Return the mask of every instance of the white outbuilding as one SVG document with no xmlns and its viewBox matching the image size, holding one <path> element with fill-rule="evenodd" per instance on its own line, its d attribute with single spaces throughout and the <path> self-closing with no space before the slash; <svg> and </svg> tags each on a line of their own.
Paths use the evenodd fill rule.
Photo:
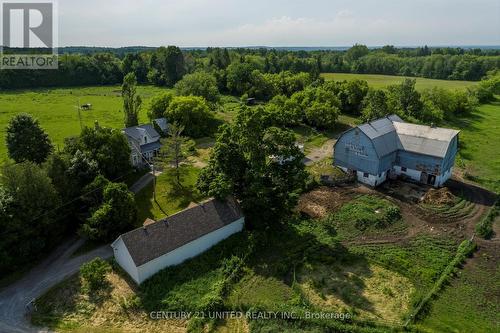
<svg viewBox="0 0 500 333">
<path fill-rule="evenodd" d="M 188 259 L 197 256 L 224 239 L 242 230 L 244 226 L 244 216 L 237 202 L 233 199 L 222 201 L 215 199 L 211 199 L 202 203 L 193 206 L 173 215 L 156 222 L 151 221 L 143 226 L 119 236 L 111 245 L 117 262 L 131 277 L 136 283 L 140 284 L 147 279 L 165 267 L 179 264 Z"/>
</svg>

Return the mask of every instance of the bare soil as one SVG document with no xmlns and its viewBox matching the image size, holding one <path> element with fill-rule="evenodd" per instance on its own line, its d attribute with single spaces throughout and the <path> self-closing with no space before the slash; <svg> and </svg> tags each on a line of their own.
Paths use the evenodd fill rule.
<svg viewBox="0 0 500 333">
<path fill-rule="evenodd" d="M 447 190 L 441 190 L 440 194 L 448 192 L 455 196 L 460 195 L 473 204 L 473 210 L 465 217 L 459 217 L 455 219 L 444 219 L 433 211 L 423 209 L 415 199 L 426 195 L 430 188 L 426 186 L 420 186 L 416 184 L 405 185 L 400 182 L 389 182 L 382 187 L 372 188 L 359 184 L 340 187 L 320 187 L 301 196 L 298 207 L 299 211 L 314 218 L 321 218 L 329 213 L 333 213 L 357 194 L 371 194 L 381 196 L 399 206 L 404 221 L 407 225 L 406 234 L 386 234 L 373 237 L 361 237 L 355 240 L 345 242 L 351 244 L 372 244 L 395 243 L 405 243 L 419 235 L 444 236 L 449 236 L 459 241 L 473 236 L 476 223 L 487 213 L 494 203 L 495 194 L 476 185 L 451 179 L 448 184 Z M 399 190 L 404 189 L 408 195 L 403 195 Z"/>
</svg>

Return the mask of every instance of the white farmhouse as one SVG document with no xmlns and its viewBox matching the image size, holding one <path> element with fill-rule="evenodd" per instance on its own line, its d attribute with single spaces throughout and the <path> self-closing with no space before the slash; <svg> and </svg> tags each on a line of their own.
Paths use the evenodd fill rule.
<svg viewBox="0 0 500 333">
<path fill-rule="evenodd" d="M 167 122 L 165 118 L 154 119 L 152 124 L 148 124 L 130 127 L 126 128 L 121 131 L 126 135 L 131 151 L 131 162 L 134 167 L 140 167 L 144 165 L 146 161 L 151 162 L 153 158 L 159 153 L 161 146 L 160 140 L 161 136 L 155 128 L 155 126 L 166 134 L 167 128 Z"/>
<path fill-rule="evenodd" d="M 237 202 L 233 199 L 222 201 L 210 199 L 159 221 L 148 224 L 119 236 L 111 245 L 113 249 L 115 258 L 118 263 L 131 277 L 137 284 L 141 283 L 165 267 L 176 265 L 205 251 L 227 237 L 242 230 L 244 225 L 244 216 Z"/>
</svg>

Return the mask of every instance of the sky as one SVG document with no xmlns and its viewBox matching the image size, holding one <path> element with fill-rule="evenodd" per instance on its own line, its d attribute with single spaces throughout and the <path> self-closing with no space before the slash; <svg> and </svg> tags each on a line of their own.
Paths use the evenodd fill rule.
<svg viewBox="0 0 500 333">
<path fill-rule="evenodd" d="M 304 0 L 174 0 L 58 0 L 59 22 L 59 46 L 150 46 L 177 45 L 181 47 L 232 46 L 349 46 L 359 42 L 373 47 L 390 44 L 399 46 L 434 45 L 500 45 L 500 0 Z"/>
</svg>

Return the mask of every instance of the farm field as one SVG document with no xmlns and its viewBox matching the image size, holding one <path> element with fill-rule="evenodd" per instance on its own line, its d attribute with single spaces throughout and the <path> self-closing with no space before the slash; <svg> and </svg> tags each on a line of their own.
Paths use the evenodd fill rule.
<svg viewBox="0 0 500 333">
<path fill-rule="evenodd" d="M 61 148 L 64 138 L 79 134 L 80 130 L 80 124 L 77 109 L 78 101 L 82 104 L 88 103 L 92 104 L 92 109 L 88 111 L 81 111 L 82 125 L 93 126 L 96 120 L 100 125 L 115 128 L 123 128 L 123 120 L 121 86 L 116 86 L 82 87 L 5 91 L 0 92 L 0 163 L 7 161 L 7 153 L 5 143 L 5 131 L 8 121 L 15 115 L 19 113 L 28 113 L 38 119 L 42 127 L 46 130 L 55 146 Z M 150 86 L 138 86 L 137 90 L 143 101 L 143 106 L 140 113 L 140 122 L 147 122 L 147 115 L 146 111 L 151 97 L 165 90 L 165 88 Z"/>
<path fill-rule="evenodd" d="M 454 255 L 462 236 L 454 234 L 447 224 L 435 224 L 419 219 L 418 210 L 394 197 L 360 186 L 349 186 L 345 188 L 329 189 L 318 188 L 307 195 L 310 200 L 325 199 L 323 215 L 316 217 L 296 216 L 278 230 L 252 233 L 245 232 L 232 236 L 205 253 L 178 266 L 166 268 L 138 288 L 130 282 L 125 274 L 117 266 L 106 276 L 110 286 L 99 297 L 91 297 L 82 290 L 78 275 L 58 285 L 37 301 L 40 310 L 33 317 L 34 323 L 64 332 L 92 330 L 97 327 L 103 332 L 139 332 L 146 327 L 151 333 L 169 330 L 174 332 L 200 331 L 209 324 L 215 332 L 227 332 L 228 327 L 236 327 L 244 332 L 292 332 L 303 331 L 320 332 L 327 328 L 355 332 L 387 332 L 392 327 L 401 329 L 408 315 L 415 305 L 429 290 Z M 299 314 L 309 311 L 322 311 L 354 314 L 354 321 L 350 323 L 339 320 L 284 322 L 277 320 L 196 321 L 148 320 L 147 313 L 154 310 L 185 311 L 199 311 L 213 306 L 227 310 L 293 311 Z M 430 317 L 418 323 L 418 328 L 431 332 L 441 332 L 445 324 L 438 319 L 447 314 L 446 305 L 452 301 L 456 292 L 446 287 L 436 300 Z M 486 329 L 492 327 L 484 320 L 496 310 L 495 300 L 486 304 L 479 302 L 477 306 L 485 306 L 485 316 L 467 319 L 473 324 Z M 468 278 L 465 282 L 451 282 L 466 293 L 475 282 L 474 273 L 468 273 L 469 262 L 463 274 Z M 464 308 L 459 305 L 472 294 L 465 293 L 453 305 L 459 315 Z M 488 256 L 483 258 L 489 268 L 477 267 L 491 276 L 494 263 Z M 369 321 L 374 328 L 365 331 L 352 323 Z M 457 221 L 461 230 L 474 221 Z M 480 284 L 486 286 L 493 277 L 483 277 Z M 447 326 L 452 333 L 459 326 Z M 346 237 L 353 232 L 357 234 L 356 238 Z M 370 215 L 371 210 L 379 213 Z"/>
<path fill-rule="evenodd" d="M 323 73 L 320 75 L 327 80 L 344 81 L 344 80 L 349 81 L 358 79 L 362 80 L 366 80 L 371 87 L 379 89 L 387 87 L 389 85 L 401 83 L 405 77 L 401 76 L 382 75 L 372 74 L 363 74 L 341 73 Z M 431 88 L 436 86 L 449 89 L 464 89 L 467 87 L 472 86 L 477 84 L 477 82 L 467 81 L 444 80 L 432 79 L 417 77 L 409 77 L 416 80 L 416 89 L 421 90 Z"/>
<path fill-rule="evenodd" d="M 429 313 L 417 327 L 427 332 L 438 333 L 445 332 L 473 332 L 484 333 L 497 331 L 500 324 L 500 305 L 498 301 L 500 272 L 498 258 L 499 245 L 491 244 L 484 245 L 474 254 L 474 258 L 467 261 L 463 268 L 431 305 Z"/>
</svg>

